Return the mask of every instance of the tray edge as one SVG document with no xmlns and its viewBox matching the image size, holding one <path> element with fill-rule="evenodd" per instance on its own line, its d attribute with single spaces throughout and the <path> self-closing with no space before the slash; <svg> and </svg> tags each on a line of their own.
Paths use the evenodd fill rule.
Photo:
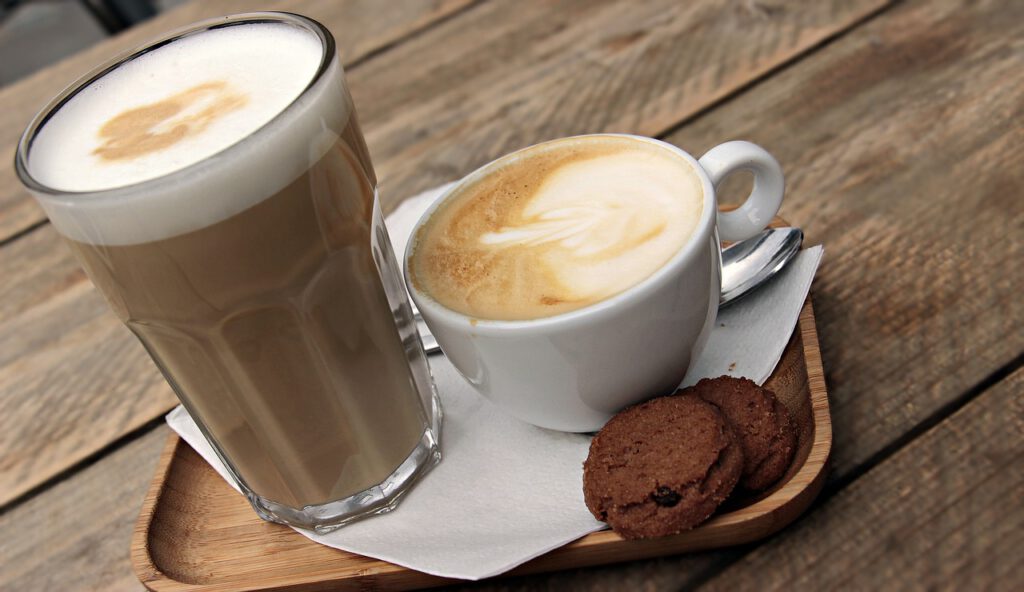
<svg viewBox="0 0 1024 592">
<path fill-rule="evenodd" d="M 147 590 L 156 590 L 149 584 L 153 582 L 177 581 L 170 578 L 155 565 L 149 552 L 149 535 L 156 508 L 165 487 L 173 459 L 181 442 L 181 438 L 171 430 L 160 454 L 156 469 L 142 504 L 139 515 L 134 525 L 130 546 L 130 559 L 135 575 Z"/>
</svg>

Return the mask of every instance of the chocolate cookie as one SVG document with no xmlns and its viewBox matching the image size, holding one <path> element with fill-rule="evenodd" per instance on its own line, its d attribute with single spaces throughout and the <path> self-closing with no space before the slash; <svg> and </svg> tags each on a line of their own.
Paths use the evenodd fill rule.
<svg viewBox="0 0 1024 592">
<path fill-rule="evenodd" d="M 744 455 L 744 466 L 740 484 L 744 488 L 755 491 L 767 489 L 784 475 L 793 459 L 797 442 L 797 432 L 787 408 L 776 397 L 770 390 L 757 386 L 752 380 L 723 376 L 718 378 L 702 380 L 692 387 L 682 390 L 678 394 L 693 394 L 717 406 L 729 421 L 742 447 Z"/>
<path fill-rule="evenodd" d="M 730 493 L 737 483 L 743 468 L 742 451 L 729 425 L 716 407 L 695 396 L 668 396 L 654 399 L 626 409 L 612 418 L 592 441 L 587 459 L 584 464 L 583 485 L 585 502 L 593 515 L 608 524 L 624 538 L 646 538 L 674 534 L 690 529 L 707 519 Z"/>
</svg>

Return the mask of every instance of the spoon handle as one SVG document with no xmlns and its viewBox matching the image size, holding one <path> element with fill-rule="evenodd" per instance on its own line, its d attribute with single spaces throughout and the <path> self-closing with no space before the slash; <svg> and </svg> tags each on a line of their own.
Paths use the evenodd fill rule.
<svg viewBox="0 0 1024 592">
<path fill-rule="evenodd" d="M 719 307 L 725 307 L 764 283 L 776 274 L 799 252 L 803 237 L 802 231 L 798 228 L 785 227 L 774 229 L 767 229 L 749 239 L 733 244 L 722 251 L 722 286 Z"/>
</svg>

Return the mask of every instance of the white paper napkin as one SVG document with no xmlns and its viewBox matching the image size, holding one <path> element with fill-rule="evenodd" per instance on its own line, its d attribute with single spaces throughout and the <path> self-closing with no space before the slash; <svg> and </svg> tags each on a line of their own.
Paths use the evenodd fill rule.
<svg viewBox="0 0 1024 592">
<path fill-rule="evenodd" d="M 394 512 L 360 521 L 325 535 L 295 529 L 315 542 L 439 576 L 474 580 L 496 575 L 605 526 L 589 514 L 582 497 L 582 463 L 587 455 L 590 437 L 541 429 L 506 415 L 477 394 L 442 355 L 433 355 L 430 364 L 445 413 L 442 429 L 442 462 L 411 490 Z M 823 252 L 821 246 L 803 251 L 773 282 L 722 311 L 703 354 L 685 378 L 684 386 L 705 377 L 729 374 L 764 382 L 778 362 L 792 332 Z M 401 260 L 413 225 L 447 185 L 408 199 L 386 219 L 397 257 Z M 179 406 L 167 416 L 168 424 L 235 488 L 235 484 L 187 413 Z"/>
<path fill-rule="evenodd" d="M 690 386 L 702 378 L 726 375 L 748 378 L 762 385 L 772 374 L 795 327 L 815 273 L 824 252 L 823 246 L 815 246 L 802 251 L 770 282 L 719 311 L 718 319 L 702 354 L 692 365 L 681 386 Z"/>
</svg>

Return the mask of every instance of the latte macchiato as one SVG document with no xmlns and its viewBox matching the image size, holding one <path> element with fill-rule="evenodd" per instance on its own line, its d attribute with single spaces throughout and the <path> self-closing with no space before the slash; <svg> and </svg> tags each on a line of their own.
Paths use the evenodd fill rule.
<svg viewBox="0 0 1024 592">
<path fill-rule="evenodd" d="M 438 459 L 432 385 L 376 199 L 374 173 L 329 33 L 301 17 L 263 14 L 249 22 L 236 16 L 229 27 L 219 22 L 145 51 L 91 81 L 49 114 L 30 143 L 25 166 L 44 207 L 112 308 L 143 343 L 184 404 L 241 483 L 260 515 L 306 527 L 337 523 L 384 506 Z"/>
<path fill-rule="evenodd" d="M 701 217 L 704 202 L 701 179 L 690 163 L 665 147 L 628 137 L 608 135 L 565 139 L 538 145 L 500 159 L 486 175 L 452 193 L 419 230 L 410 262 L 410 277 L 417 287 L 446 307 L 474 318 L 498 320 L 523 320 L 553 316 L 592 305 L 620 293 L 643 281 L 668 262 L 689 240 Z"/>
</svg>

